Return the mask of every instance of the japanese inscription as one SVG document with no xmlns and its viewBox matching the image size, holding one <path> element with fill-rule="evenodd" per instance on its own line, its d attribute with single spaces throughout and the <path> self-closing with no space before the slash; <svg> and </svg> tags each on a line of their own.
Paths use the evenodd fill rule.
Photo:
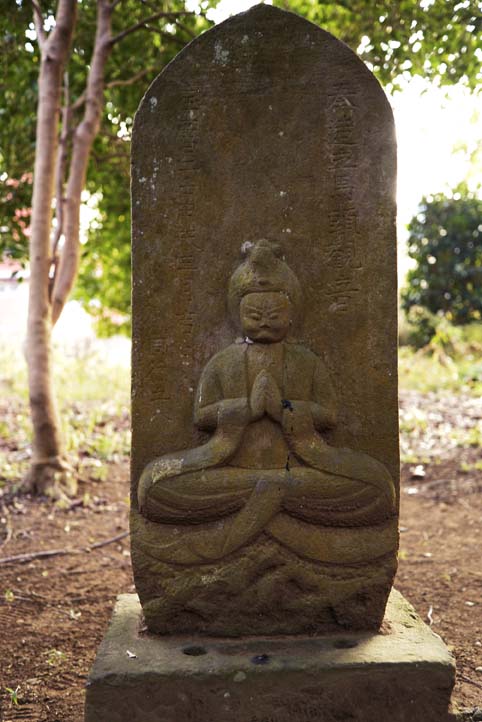
<svg viewBox="0 0 482 722">
<path fill-rule="evenodd" d="M 357 297 L 361 290 L 357 275 L 361 265 L 357 250 L 357 211 L 354 201 L 355 179 L 359 161 L 356 128 L 359 101 L 358 92 L 353 85 L 338 83 L 328 87 L 327 98 L 327 122 L 326 145 L 331 179 L 330 210 L 328 216 L 328 231 L 325 250 L 325 260 L 331 272 L 330 279 L 325 292 L 330 301 L 330 311 L 346 312 L 351 301 Z"/>
<path fill-rule="evenodd" d="M 380 623 L 396 565 L 398 482 L 396 382 L 396 311 L 393 123 L 390 108 L 377 82 L 345 45 L 299 17 L 260 6 L 200 36 L 172 61 L 149 89 L 136 116 L 133 135 L 133 353 L 132 556 L 136 585 L 149 629 L 161 633 L 195 633 L 229 636 L 310 633 L 336 626 L 376 628 Z M 264 265 L 270 291 L 260 283 L 247 286 L 235 304 L 229 290 L 240 266 L 251 258 L 252 268 Z M 282 267 L 297 278 L 300 294 L 276 275 Z M 336 493 L 354 501 L 348 510 L 335 500 Z M 253 337 L 258 321 L 264 327 L 258 340 Z M 269 344 L 261 335 L 276 332 Z"/>
</svg>

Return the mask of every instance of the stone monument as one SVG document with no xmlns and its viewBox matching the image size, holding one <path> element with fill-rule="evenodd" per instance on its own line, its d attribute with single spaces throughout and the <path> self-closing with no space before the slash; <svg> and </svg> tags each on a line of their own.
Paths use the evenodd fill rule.
<svg viewBox="0 0 482 722">
<path fill-rule="evenodd" d="M 288 720 L 380 719 L 407 720 L 408 689 L 412 700 L 410 720 L 446 720 L 454 667 L 446 650 L 394 591 L 386 609 L 396 569 L 398 504 L 397 307 L 395 208 L 396 146 L 391 108 L 376 79 L 345 44 L 298 16 L 262 4 L 231 19 L 196 39 L 176 57 L 147 90 L 136 117 L 132 150 L 133 284 L 132 474 L 131 531 L 132 561 L 144 627 L 137 598 L 123 597 L 90 678 L 86 716 L 88 722 L 208 721 L 281 722 Z"/>
</svg>

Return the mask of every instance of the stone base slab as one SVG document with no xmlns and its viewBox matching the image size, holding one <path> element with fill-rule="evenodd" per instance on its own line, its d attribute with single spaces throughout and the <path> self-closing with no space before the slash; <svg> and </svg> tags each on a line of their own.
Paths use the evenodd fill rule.
<svg viewBox="0 0 482 722">
<path fill-rule="evenodd" d="M 162 637 L 145 632 L 138 596 L 131 594 L 121 595 L 118 599 L 109 629 L 100 647 L 87 683 L 85 722 L 341 722 L 448 722 L 456 719 L 448 712 L 455 675 L 454 661 L 443 641 L 425 625 L 408 602 L 397 591 L 392 590 L 382 628 L 378 634 L 348 633 L 309 637 L 269 637 L 234 639 L 186 636 Z"/>
</svg>

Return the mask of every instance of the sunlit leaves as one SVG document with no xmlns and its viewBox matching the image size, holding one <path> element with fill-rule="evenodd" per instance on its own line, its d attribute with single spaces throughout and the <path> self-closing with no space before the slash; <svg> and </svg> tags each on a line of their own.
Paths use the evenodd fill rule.
<svg viewBox="0 0 482 722">
<path fill-rule="evenodd" d="M 145 90 L 157 74 L 187 42 L 210 25 L 202 14 L 189 14 L 180 18 L 161 18 L 128 35 L 115 46 L 107 66 L 105 94 L 106 102 L 101 131 L 95 142 L 88 170 L 87 191 L 99 196 L 97 220 L 91 224 L 87 243 L 83 246 L 80 274 L 76 295 L 98 319 L 102 330 L 128 329 L 130 294 L 129 143 L 134 113 Z M 476 87 L 482 56 L 480 45 L 480 15 L 475 0 L 405 0 L 395 3 L 390 0 L 342 0 L 335 2 L 320 0 L 275 0 L 275 4 L 301 14 L 348 43 L 368 64 L 384 84 L 395 83 L 400 74 L 421 74 L 441 84 L 462 81 L 472 88 Z M 2 77 L 0 85 L 0 181 L 18 182 L 33 171 L 39 55 L 32 20 L 31 3 L 26 0 L 8 2 L 0 15 L 0 50 Z M 96 27 L 96 0 L 83 0 L 79 5 L 78 22 L 68 69 L 70 103 L 74 104 L 74 126 L 83 112 L 82 102 Z M 27 180 L 15 187 L 3 185 L 3 200 L 0 204 L 0 256 L 4 251 L 24 261 L 27 256 L 28 235 L 26 226 L 31 187 Z M 119 33 L 162 8 L 174 13 L 186 10 L 184 0 L 172 0 L 167 4 L 157 0 L 122 0 L 114 10 L 113 33 Z M 46 31 L 51 27 L 56 9 L 55 0 L 40 0 Z M 427 266 L 438 267 L 427 256 Z M 203 2 L 199 5 L 206 10 L 210 3 Z"/>
<path fill-rule="evenodd" d="M 158 0 L 122 0 L 115 9 L 113 17 L 113 36 L 159 11 L 164 10 L 175 15 L 160 18 L 147 24 L 115 44 L 107 65 L 105 80 L 105 105 L 100 133 L 95 141 L 88 169 L 87 188 L 89 193 L 98 195 L 98 216 L 90 226 L 87 243 L 83 246 L 77 296 L 98 319 L 101 331 L 129 330 L 130 280 L 130 237 L 129 170 L 130 137 L 134 115 L 141 98 L 152 80 L 186 43 L 210 25 L 203 15 L 192 13 L 177 15 L 186 11 L 184 0 L 170 0 L 168 5 Z M 34 160 L 38 67 L 39 55 L 33 27 L 31 3 L 24 1 L 12 4 L 0 17 L 0 43 L 2 70 L 0 101 L 0 180 L 3 184 L 0 206 L 0 257 L 5 253 L 25 262 L 28 254 L 28 210 L 31 198 L 31 176 Z M 82 117 L 84 94 L 96 27 L 97 0 L 83 0 L 79 5 L 78 19 L 68 71 L 68 101 L 73 107 L 72 130 Z M 47 31 L 52 24 L 57 3 L 40 0 Z"/>
<path fill-rule="evenodd" d="M 385 85 L 393 83 L 400 74 L 419 74 L 441 84 L 465 83 L 475 89 L 482 78 L 480 69 L 482 57 L 481 46 L 482 15 L 480 3 L 476 0 L 403 0 L 396 2 L 389 0 L 341 0 L 337 2 L 321 0 L 275 0 L 274 4 L 301 14 L 344 41 L 359 54 Z"/>
<path fill-rule="evenodd" d="M 419 212 L 409 226 L 410 235 L 408 241 L 409 254 L 416 262 L 416 268 L 410 271 L 407 278 L 407 287 L 402 294 L 402 306 L 407 310 L 418 305 L 433 313 L 444 313 L 455 323 L 465 323 L 482 320 L 482 200 L 462 186 L 450 197 L 440 194 L 422 201 Z"/>
</svg>

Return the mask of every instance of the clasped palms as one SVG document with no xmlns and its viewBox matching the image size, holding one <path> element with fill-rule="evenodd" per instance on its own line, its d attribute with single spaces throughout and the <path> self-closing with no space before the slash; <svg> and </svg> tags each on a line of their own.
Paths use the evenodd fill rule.
<svg viewBox="0 0 482 722">
<path fill-rule="evenodd" d="M 282 400 L 280 391 L 276 382 L 270 373 L 262 369 L 258 374 L 253 384 L 250 396 L 249 402 L 253 421 L 260 419 L 265 413 L 278 423 L 281 423 L 282 417 Z"/>
</svg>

